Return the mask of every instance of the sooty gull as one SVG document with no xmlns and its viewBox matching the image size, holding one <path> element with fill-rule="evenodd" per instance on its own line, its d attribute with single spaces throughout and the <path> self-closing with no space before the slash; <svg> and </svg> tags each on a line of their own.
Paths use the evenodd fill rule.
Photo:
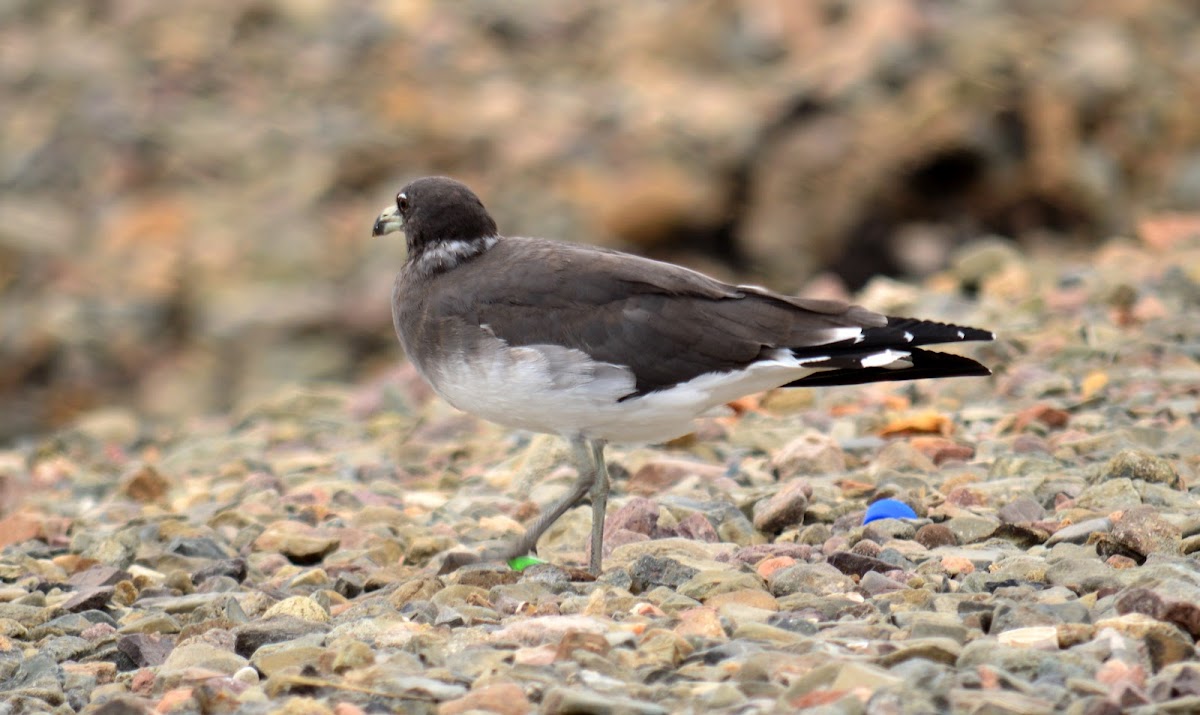
<svg viewBox="0 0 1200 715">
<path fill-rule="evenodd" d="M 610 250 L 534 238 L 503 237 L 480 199 L 464 184 L 445 177 L 426 177 L 407 184 L 374 222 L 373 236 L 404 230 L 408 254 L 394 286 L 392 307 L 395 330 L 410 361 L 438 395 L 457 408 L 499 424 L 564 437 L 571 445 L 579 477 L 568 494 L 545 509 L 518 540 L 496 555 L 509 560 L 529 553 L 549 525 L 590 493 L 593 514 L 589 571 L 599 574 L 609 482 L 603 452 L 607 442 L 661 443 L 690 433 L 694 418 L 737 398 L 771 388 L 843 385 L 880 381 L 988 375 L 990 370 L 972 359 L 921 349 L 928 344 L 993 340 L 991 331 L 879 314 L 856 305 L 788 296 L 757 287 L 726 284 L 684 267 Z"/>
</svg>

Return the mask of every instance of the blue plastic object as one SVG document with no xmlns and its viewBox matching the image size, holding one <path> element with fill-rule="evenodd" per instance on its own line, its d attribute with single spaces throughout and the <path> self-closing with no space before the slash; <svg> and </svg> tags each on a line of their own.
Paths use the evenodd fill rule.
<svg viewBox="0 0 1200 715">
<path fill-rule="evenodd" d="M 863 520 L 863 525 L 876 520 L 889 518 L 904 519 L 914 519 L 918 518 L 914 510 L 902 501 L 891 499 L 882 499 L 871 504 L 868 508 Z"/>
</svg>

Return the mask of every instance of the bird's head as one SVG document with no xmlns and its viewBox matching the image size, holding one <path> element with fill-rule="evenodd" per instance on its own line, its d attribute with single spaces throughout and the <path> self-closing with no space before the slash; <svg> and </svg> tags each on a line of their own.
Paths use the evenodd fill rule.
<svg viewBox="0 0 1200 715">
<path fill-rule="evenodd" d="M 380 236 L 402 230 L 406 235 L 410 261 L 427 249 L 452 242 L 472 243 L 497 236 L 497 226 L 478 197 L 465 184 L 446 177 L 425 177 L 409 183 L 397 193 L 394 204 L 387 206 L 374 221 L 372 236 Z"/>
</svg>

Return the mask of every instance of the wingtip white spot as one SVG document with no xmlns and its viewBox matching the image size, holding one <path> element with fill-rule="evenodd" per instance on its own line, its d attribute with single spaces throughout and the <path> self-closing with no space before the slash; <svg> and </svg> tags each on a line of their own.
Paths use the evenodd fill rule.
<svg viewBox="0 0 1200 715">
<path fill-rule="evenodd" d="M 866 356 L 861 359 L 860 363 L 863 368 L 876 367 L 887 367 L 910 356 L 910 352 L 888 349 Z"/>
<path fill-rule="evenodd" d="M 914 336 L 911 332 L 905 331 L 903 335 L 905 342 L 911 342 L 914 340 Z M 961 331 L 960 336 L 961 338 Z"/>
<path fill-rule="evenodd" d="M 848 340 L 853 340 L 855 344 L 864 340 L 862 327 L 848 326 L 828 329 L 825 334 L 824 339 L 828 343 L 836 342 L 840 342 Z"/>
<path fill-rule="evenodd" d="M 961 340 L 965 339 L 965 335 L 964 331 L 960 330 L 957 331 L 957 336 L 959 340 Z"/>
</svg>

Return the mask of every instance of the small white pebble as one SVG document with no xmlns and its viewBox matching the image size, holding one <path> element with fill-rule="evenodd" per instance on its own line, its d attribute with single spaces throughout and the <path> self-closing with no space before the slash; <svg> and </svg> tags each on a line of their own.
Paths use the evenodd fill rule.
<svg viewBox="0 0 1200 715">
<path fill-rule="evenodd" d="M 232 675 L 234 680 L 248 685 L 255 685 L 259 683 L 259 676 L 258 671 L 253 667 L 247 666 L 241 668 Z"/>
</svg>

